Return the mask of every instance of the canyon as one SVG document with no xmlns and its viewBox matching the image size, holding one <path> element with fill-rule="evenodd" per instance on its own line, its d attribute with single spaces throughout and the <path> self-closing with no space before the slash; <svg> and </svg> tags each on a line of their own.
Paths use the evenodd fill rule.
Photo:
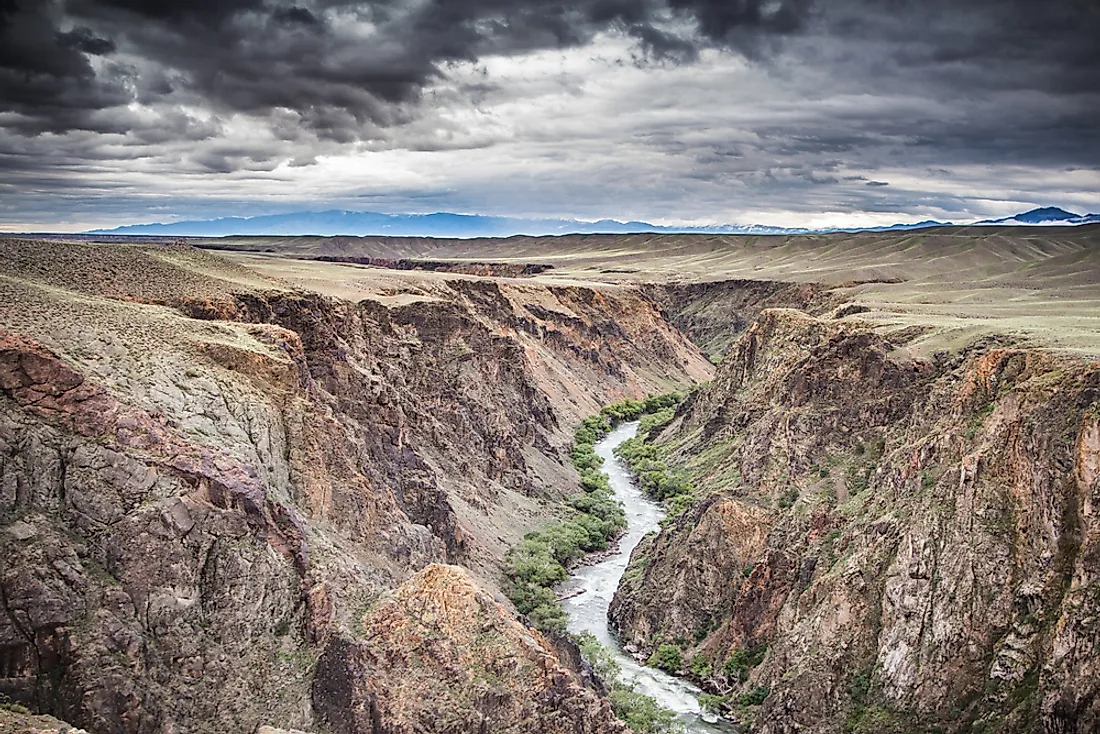
<svg viewBox="0 0 1100 734">
<path fill-rule="evenodd" d="M 690 504 L 637 546 L 609 612 L 623 644 L 644 658 L 675 646 L 683 675 L 713 695 L 716 711 L 754 732 L 1091 732 L 1100 726 L 1100 531 L 1095 514 L 1100 495 L 1100 227 L 945 228 L 913 233 L 753 237 L 643 235 L 455 240 L 360 238 L 245 238 L 189 243 L 0 240 L 0 693 L 0 726 L 29 727 L 49 716 L 96 734 L 182 732 L 623 732 L 600 681 L 568 637 L 534 629 L 508 602 L 504 558 L 525 534 L 570 516 L 566 500 L 581 491 L 569 451 L 580 420 L 621 399 L 694 387 L 670 419 L 646 436 L 664 463 L 694 486 Z"/>
</svg>

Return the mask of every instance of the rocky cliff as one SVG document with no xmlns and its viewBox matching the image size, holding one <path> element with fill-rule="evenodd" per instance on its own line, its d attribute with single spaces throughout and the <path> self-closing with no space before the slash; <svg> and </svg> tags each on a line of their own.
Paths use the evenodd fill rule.
<svg viewBox="0 0 1100 734">
<path fill-rule="evenodd" d="M 702 350 L 716 360 L 726 354 L 735 340 L 764 310 L 772 308 L 793 308 L 809 313 L 820 314 L 843 302 L 836 289 L 812 283 L 797 283 L 769 280 L 752 280 L 740 278 L 697 282 L 645 283 L 639 287 L 660 308 L 663 315 Z"/>
<path fill-rule="evenodd" d="M 425 568 L 388 598 L 364 614 L 357 640 L 339 639 L 328 646 L 319 661 L 314 685 L 320 716 L 338 734 L 438 732 L 545 732 L 549 734 L 579 734 L 591 732 L 625 732 L 627 728 L 615 720 L 608 703 L 587 687 L 540 633 L 522 624 L 482 589 L 460 567 L 433 565 Z"/>
<path fill-rule="evenodd" d="M 765 310 L 733 346 L 712 385 L 693 395 L 658 440 L 670 462 L 689 471 L 700 493 L 695 506 L 638 549 L 611 609 L 626 642 L 647 654 L 666 643 L 684 650 L 685 671 L 725 699 L 725 711 L 760 732 L 1092 732 L 1100 728 L 1098 645 L 1100 550 L 1100 365 L 1085 359 L 985 340 L 928 356 L 906 346 L 911 331 L 887 335 L 857 321 L 820 319 L 792 310 Z"/>
<path fill-rule="evenodd" d="M 503 551 L 526 531 L 546 522 L 577 482 L 565 453 L 572 422 L 602 404 L 706 377 L 710 366 L 647 299 L 630 290 L 456 277 L 432 282 L 430 288 L 341 299 L 290 286 L 187 247 L 66 244 L 5 240 L 0 288 L 0 694 L 95 733 L 254 731 L 263 724 L 322 731 L 405 731 L 423 703 L 405 694 L 427 684 L 465 726 L 474 711 L 515 731 L 599 731 L 619 730 L 572 664 L 537 634 L 523 632 L 490 599 Z M 355 693 L 377 701 L 373 716 L 343 725 L 335 714 L 346 691 L 314 682 L 343 652 L 376 673 L 363 656 L 413 653 L 370 644 L 372 624 L 397 625 L 396 617 L 363 617 L 366 610 L 424 609 L 453 592 L 458 606 L 431 607 L 433 614 L 470 612 L 496 630 L 492 649 L 515 656 L 518 674 L 503 679 L 434 676 L 398 669 Z M 445 667 L 467 648 L 472 629 L 444 620 L 430 628 L 434 648 L 416 653 L 424 664 Z M 432 572 L 388 596 L 415 572 L 437 562 L 462 563 L 474 576 Z M 533 710 L 522 699 L 541 690 Z"/>
</svg>

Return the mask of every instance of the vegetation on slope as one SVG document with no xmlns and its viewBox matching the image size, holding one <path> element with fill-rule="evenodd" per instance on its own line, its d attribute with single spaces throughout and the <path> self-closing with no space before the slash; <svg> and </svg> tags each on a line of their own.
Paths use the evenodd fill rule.
<svg viewBox="0 0 1100 734">
<path fill-rule="evenodd" d="M 595 444 L 621 422 L 639 419 L 651 427 L 657 419 L 667 421 L 671 416 L 667 413 L 683 398 L 677 392 L 638 400 L 626 400 L 606 406 L 597 414 L 585 419 L 575 433 L 571 461 L 580 474 L 580 483 L 584 493 L 571 497 L 568 503 L 573 512 L 569 519 L 545 529 L 527 534 L 522 542 L 510 551 L 506 559 L 510 596 L 518 611 L 528 616 L 534 626 L 543 631 L 565 632 L 565 615 L 553 589 L 554 585 L 568 577 L 568 566 L 588 553 L 606 550 L 610 541 L 621 533 L 627 524 L 623 507 L 614 497 L 607 475 L 601 469 L 603 461 L 595 452 Z"/>
<path fill-rule="evenodd" d="M 553 589 L 554 585 L 568 577 L 568 566 L 587 553 L 606 550 L 610 542 L 627 527 L 623 505 L 615 498 L 606 473 L 602 471 L 603 459 L 595 453 L 595 444 L 623 421 L 641 420 L 640 431 L 648 431 L 671 420 L 673 409 L 683 398 L 678 392 L 648 397 L 644 400 L 627 400 L 606 406 L 597 414 L 585 419 L 575 433 L 570 459 L 580 475 L 582 493 L 570 498 L 568 504 L 572 511 L 570 519 L 530 534 L 506 556 L 509 595 L 519 612 L 526 615 L 534 626 L 542 631 L 564 634 L 566 621 L 565 613 Z M 633 681 L 625 681 L 612 653 L 589 634 L 582 634 L 575 639 L 584 657 L 606 684 L 610 701 L 617 716 L 635 731 L 644 734 L 674 734 L 681 730 L 673 712 L 659 705 L 656 700 L 637 691 Z"/>
<path fill-rule="evenodd" d="M 643 418 L 636 436 L 625 441 L 616 448 L 616 454 L 622 458 L 633 473 L 640 488 L 650 497 L 664 504 L 667 515 L 665 522 L 683 513 L 695 499 L 695 488 L 685 472 L 672 470 L 664 461 L 658 446 L 648 442 L 650 435 L 654 435 L 672 420 L 675 411 L 673 403 Z"/>
<path fill-rule="evenodd" d="M 674 712 L 659 705 L 653 697 L 636 691 L 636 683 L 632 680 L 623 680 L 621 669 L 610 650 L 589 633 L 585 632 L 577 636 L 576 640 L 584 658 L 605 684 L 612 707 L 617 717 L 625 723 L 635 732 L 643 734 L 680 734 L 684 728 L 676 721 Z"/>
</svg>

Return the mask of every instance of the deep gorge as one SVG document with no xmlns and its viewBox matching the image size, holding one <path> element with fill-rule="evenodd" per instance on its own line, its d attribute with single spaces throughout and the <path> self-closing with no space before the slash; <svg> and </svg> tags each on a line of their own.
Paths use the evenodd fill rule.
<svg viewBox="0 0 1100 734">
<path fill-rule="evenodd" d="M 211 253 L 184 248 L 86 246 L 82 267 L 126 267 L 130 277 L 116 281 L 37 267 L 50 250 L 12 243 L 0 329 L 0 590 L 0 690 L 8 702 L 98 733 L 259 731 L 262 727 L 347 734 L 432 731 L 621 732 L 601 683 L 567 640 L 535 631 L 503 594 L 505 556 L 525 535 L 568 517 L 567 500 L 582 490 L 569 451 L 581 420 L 608 404 L 702 383 L 646 440 L 670 471 L 684 474 L 693 488 L 658 534 L 641 541 L 610 609 L 623 642 L 644 656 L 675 646 L 682 664 L 671 668 L 711 693 L 710 705 L 754 732 L 1089 732 L 1098 726 L 1097 613 L 1100 369 L 1088 359 L 987 337 L 930 355 L 909 345 L 921 330 L 881 331 L 829 287 L 742 280 L 705 284 L 569 284 L 444 275 L 354 300 L 256 279 Z"/>
</svg>

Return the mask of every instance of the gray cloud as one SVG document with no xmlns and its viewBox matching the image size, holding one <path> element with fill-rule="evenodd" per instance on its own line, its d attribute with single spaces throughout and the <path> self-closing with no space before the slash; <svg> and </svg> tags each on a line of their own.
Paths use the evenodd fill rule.
<svg viewBox="0 0 1100 734">
<path fill-rule="evenodd" d="M 1100 146 L 1095 131 L 1100 105 L 1100 8 L 1078 0 L 1036 3 L 1025 0 L 890 0 L 575 0 L 553 3 L 531 0 L 0 0 L 0 192 L 18 198 L 31 186 L 59 192 L 86 190 L 82 177 L 99 177 L 103 187 L 157 175 L 188 191 L 201 176 L 213 202 L 231 200 L 217 181 L 270 181 L 269 191 L 334 157 L 398 151 L 468 162 L 480 150 L 482 178 L 456 172 L 448 184 L 427 168 L 413 202 L 449 189 L 453 207 L 490 208 L 498 156 L 522 156 L 531 162 L 524 186 L 500 185 L 500 200 L 518 208 L 515 191 L 551 206 L 556 186 L 565 187 L 551 214 L 638 216 L 677 205 L 691 217 L 726 216 L 732 200 L 744 211 L 922 211 L 959 206 L 966 199 L 939 191 L 952 178 L 995 182 L 1005 177 L 974 173 L 981 167 L 1025 167 L 1048 173 L 1100 168 Z M 571 199 L 558 167 L 588 167 L 595 191 L 582 202 Z M 649 75 L 651 85 L 625 91 L 594 80 L 630 78 L 622 64 Z M 548 71 L 531 60 L 549 53 L 573 60 L 579 70 Z M 596 111 L 588 115 L 558 106 L 549 116 L 529 113 L 549 98 Z M 646 174 L 665 177 L 648 193 L 618 185 Z M 122 183 L 114 190 L 143 207 L 138 185 Z M 890 176 L 921 171 L 929 190 Z M 510 65 L 536 70 L 509 76 Z M 363 190 L 339 193 L 350 201 Z"/>
</svg>

